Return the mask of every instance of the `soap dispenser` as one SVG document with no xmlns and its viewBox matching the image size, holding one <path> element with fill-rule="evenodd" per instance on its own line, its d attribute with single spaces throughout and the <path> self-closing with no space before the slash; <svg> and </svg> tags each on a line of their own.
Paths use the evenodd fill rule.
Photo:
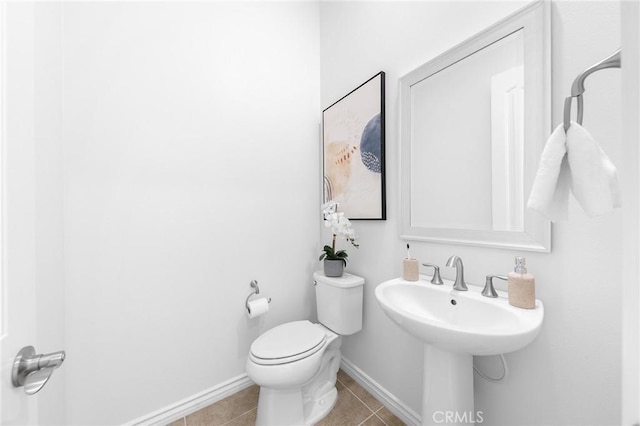
<svg viewBox="0 0 640 426">
<path fill-rule="evenodd" d="M 515 264 L 514 271 L 508 274 L 508 284 L 507 288 L 508 292 L 508 300 L 511 305 L 520 308 L 531 309 L 535 308 L 535 279 L 533 275 L 527 272 L 526 265 L 526 259 L 519 256 L 515 258 Z"/>
</svg>

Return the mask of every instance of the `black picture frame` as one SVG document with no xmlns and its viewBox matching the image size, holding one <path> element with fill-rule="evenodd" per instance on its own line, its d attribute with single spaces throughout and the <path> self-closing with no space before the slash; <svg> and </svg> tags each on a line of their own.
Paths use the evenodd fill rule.
<svg viewBox="0 0 640 426">
<path fill-rule="evenodd" d="M 322 119 L 323 163 L 323 199 L 325 203 L 332 200 L 339 204 L 339 208 L 351 220 L 386 220 L 385 147 L 385 73 L 381 71 L 323 110 Z"/>
</svg>

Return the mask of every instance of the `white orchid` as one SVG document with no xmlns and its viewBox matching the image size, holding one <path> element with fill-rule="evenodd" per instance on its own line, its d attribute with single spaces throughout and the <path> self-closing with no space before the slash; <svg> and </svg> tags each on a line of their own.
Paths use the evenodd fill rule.
<svg viewBox="0 0 640 426">
<path fill-rule="evenodd" d="M 356 234 L 349 219 L 344 214 L 344 212 L 337 212 L 338 204 L 334 201 L 330 201 L 322 206 L 322 210 L 325 226 L 331 229 L 333 236 L 331 246 L 327 245 L 324 246 L 324 250 L 320 257 L 320 260 L 326 259 L 333 259 L 342 260 L 346 265 L 346 259 L 348 256 L 345 250 L 335 251 L 336 237 L 339 236 L 343 237 L 355 247 L 358 249 L 359 245 L 356 240 Z"/>
</svg>

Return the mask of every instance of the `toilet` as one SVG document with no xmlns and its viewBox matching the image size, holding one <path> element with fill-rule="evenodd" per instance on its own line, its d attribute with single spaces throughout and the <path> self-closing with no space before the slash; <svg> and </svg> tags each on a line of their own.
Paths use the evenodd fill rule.
<svg viewBox="0 0 640 426">
<path fill-rule="evenodd" d="M 272 328 L 260 336 L 252 343 L 246 366 L 247 375 L 260 387 L 256 425 L 265 426 L 312 425 L 316 423 L 330 412 L 337 401 L 336 376 L 340 364 L 342 336 L 357 333 L 362 327 L 363 278 L 346 273 L 341 277 L 326 277 L 322 271 L 313 273 L 319 324 L 306 320 L 289 322 Z"/>
</svg>

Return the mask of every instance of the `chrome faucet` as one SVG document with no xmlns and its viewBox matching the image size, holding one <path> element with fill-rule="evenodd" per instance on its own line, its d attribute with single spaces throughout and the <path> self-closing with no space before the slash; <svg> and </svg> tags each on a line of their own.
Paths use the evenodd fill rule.
<svg viewBox="0 0 640 426">
<path fill-rule="evenodd" d="M 447 267 L 456 267 L 456 276 L 453 288 L 455 290 L 463 291 L 467 291 L 468 288 L 464 280 L 464 269 L 462 259 L 458 256 L 454 255 L 449 258 L 446 264 Z"/>
<path fill-rule="evenodd" d="M 487 275 L 486 278 L 485 286 L 482 291 L 481 294 L 486 297 L 495 298 L 499 297 L 493 285 L 493 279 L 496 278 L 503 280 L 509 279 L 505 276 L 501 275 Z"/>
<path fill-rule="evenodd" d="M 430 282 L 433 284 L 437 285 L 441 285 L 444 283 L 443 282 L 440 275 L 440 267 L 434 264 L 424 263 L 422 265 L 426 267 L 433 267 L 434 269 L 434 273 Z"/>
</svg>

